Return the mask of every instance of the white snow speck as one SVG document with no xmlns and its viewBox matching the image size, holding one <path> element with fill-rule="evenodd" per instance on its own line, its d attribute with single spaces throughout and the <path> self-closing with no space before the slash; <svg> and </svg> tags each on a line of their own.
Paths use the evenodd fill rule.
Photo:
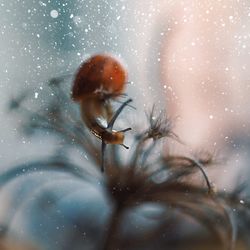
<svg viewBox="0 0 250 250">
<path fill-rule="evenodd" d="M 52 18 L 57 18 L 59 14 L 57 10 L 51 10 L 50 14 Z"/>
<path fill-rule="evenodd" d="M 76 25 L 78 25 L 82 23 L 82 18 L 79 16 L 75 16 L 74 15 L 73 20 Z"/>
<path fill-rule="evenodd" d="M 38 92 L 35 92 L 35 99 L 39 98 L 38 97 Z"/>
<path fill-rule="evenodd" d="M 213 115 L 209 115 L 209 119 L 213 119 L 214 118 Z"/>
<path fill-rule="evenodd" d="M 39 1 L 40 6 L 44 6 L 45 8 L 46 5 L 47 4 L 41 1 Z"/>
</svg>

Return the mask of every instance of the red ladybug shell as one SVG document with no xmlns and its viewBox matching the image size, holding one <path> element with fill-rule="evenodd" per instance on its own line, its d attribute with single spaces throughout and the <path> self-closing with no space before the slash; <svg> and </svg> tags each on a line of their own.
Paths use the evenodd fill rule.
<svg viewBox="0 0 250 250">
<path fill-rule="evenodd" d="M 110 56 L 106 55 L 96 55 L 91 57 L 81 65 L 75 77 L 72 89 L 72 98 L 76 101 L 80 101 L 84 99 L 89 97 L 93 97 L 97 96 L 101 94 L 101 92 L 110 94 L 113 96 L 117 96 L 123 93 L 124 88 L 127 76 L 126 72 L 122 65 L 114 58 Z"/>
</svg>

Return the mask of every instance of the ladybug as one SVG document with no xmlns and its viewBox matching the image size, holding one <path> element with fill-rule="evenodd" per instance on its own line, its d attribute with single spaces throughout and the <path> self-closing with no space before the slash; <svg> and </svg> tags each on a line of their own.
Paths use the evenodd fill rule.
<svg viewBox="0 0 250 250">
<path fill-rule="evenodd" d="M 95 55 L 86 60 L 80 67 L 77 72 L 73 83 L 72 92 L 72 99 L 80 104 L 81 116 L 84 123 L 96 137 L 102 141 L 102 163 L 101 170 L 104 171 L 104 157 L 105 149 L 107 144 L 117 144 L 129 148 L 123 144 L 125 138 L 124 133 L 132 129 L 128 128 L 118 131 L 113 130 L 114 123 L 120 113 L 132 100 L 130 99 L 126 101 L 120 106 L 116 112 L 113 112 L 111 101 L 123 94 L 127 78 L 127 74 L 125 69 L 116 59 L 108 55 L 102 55 Z"/>
</svg>

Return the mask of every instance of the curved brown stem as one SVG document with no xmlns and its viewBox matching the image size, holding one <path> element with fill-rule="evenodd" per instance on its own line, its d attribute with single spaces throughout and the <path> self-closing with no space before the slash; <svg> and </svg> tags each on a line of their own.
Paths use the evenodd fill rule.
<svg viewBox="0 0 250 250">
<path fill-rule="evenodd" d="M 120 206 L 116 206 L 116 207 L 112 215 L 111 216 L 110 221 L 109 221 L 105 237 L 103 247 L 102 249 L 105 250 L 113 250 L 117 249 L 117 234 L 121 219 L 122 215 L 124 209 Z"/>
</svg>

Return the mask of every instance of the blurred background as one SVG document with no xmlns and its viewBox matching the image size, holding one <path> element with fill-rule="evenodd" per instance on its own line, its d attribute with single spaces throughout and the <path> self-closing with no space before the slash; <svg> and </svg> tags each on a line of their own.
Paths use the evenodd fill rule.
<svg viewBox="0 0 250 250">
<path fill-rule="evenodd" d="M 129 76 L 128 94 L 136 101 L 134 105 L 143 118 L 145 111 L 155 104 L 161 109 L 166 109 L 169 115 L 176 118 L 176 132 L 185 143 L 193 149 L 205 148 L 214 151 L 220 151 L 228 160 L 228 164 L 211 173 L 211 177 L 217 186 L 223 189 L 231 189 L 239 182 L 246 181 L 250 177 L 248 163 L 250 113 L 249 109 L 250 85 L 249 61 L 250 57 L 250 2 L 245 0 L 186 0 L 181 1 L 141 0 L 137 1 L 127 0 L 74 0 L 70 1 L 30 0 L 14 1 L 0 0 L 0 7 L 1 24 L 0 29 L 0 72 L 1 76 L 0 87 L 0 149 L 1 171 L 7 170 L 14 164 L 27 162 L 35 158 L 52 154 L 63 145 L 53 137 L 41 135 L 28 139 L 17 130 L 22 123 L 22 117 L 8 111 L 8 101 L 22 91 L 32 93 L 29 102 L 30 108 L 41 102 L 46 102 L 44 91 L 50 78 L 67 74 L 73 74 L 85 59 L 95 53 L 106 52 L 116 55 L 126 66 Z M 108 211 L 107 201 L 103 198 L 101 190 L 95 187 L 68 180 L 65 188 L 66 176 L 62 175 L 56 180 L 50 175 L 45 174 L 33 180 L 32 176 L 23 178 L 16 183 L 10 184 L 7 191 L 1 190 L 1 210 L 3 215 L 26 197 L 33 188 L 46 180 L 46 185 L 32 193 L 16 215 L 13 222 L 15 226 L 14 232 L 21 239 L 38 242 L 46 249 L 67 249 L 63 235 L 67 233 L 63 223 L 65 216 L 71 220 L 91 209 L 92 218 L 99 218 L 96 223 L 102 223 Z M 42 215 L 36 208 L 37 204 L 33 201 L 46 190 L 51 190 L 59 197 L 69 194 L 57 204 L 56 209 Z M 25 224 L 31 214 L 36 220 L 34 228 Z M 80 192 L 83 188 L 91 190 L 90 194 Z M 8 194 L 16 189 L 20 192 L 15 195 Z M 81 232 L 79 237 L 86 238 L 85 232 Z M 137 124 L 138 112 L 133 122 Z M 68 190 L 79 190 L 71 193 Z M 27 178 L 31 181 L 27 184 Z"/>
</svg>

